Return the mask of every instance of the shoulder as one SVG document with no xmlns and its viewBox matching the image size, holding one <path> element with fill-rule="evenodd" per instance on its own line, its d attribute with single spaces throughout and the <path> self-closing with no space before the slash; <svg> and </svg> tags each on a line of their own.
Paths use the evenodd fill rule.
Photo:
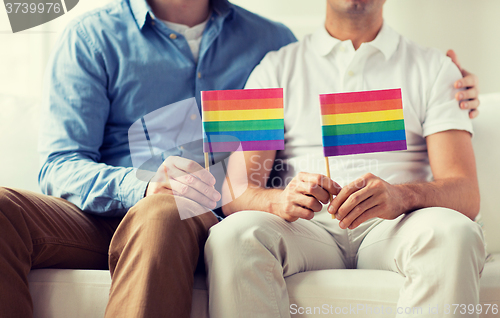
<svg viewBox="0 0 500 318">
<path fill-rule="evenodd" d="M 130 11 L 130 8 L 125 0 L 115 0 L 103 6 L 85 13 L 72 20 L 66 27 L 61 36 L 62 39 L 69 38 L 79 39 L 87 42 L 91 45 L 96 45 L 97 39 L 124 33 L 124 30 L 130 26 L 130 22 L 133 21 L 133 17 Z"/>
<path fill-rule="evenodd" d="M 279 50 L 268 52 L 262 60 L 259 67 L 268 69 L 270 68 L 282 71 L 286 69 L 292 68 L 296 65 L 306 60 L 306 55 L 310 54 L 308 47 L 309 36 L 306 36 L 304 39 L 297 42 L 294 42 L 280 48 Z"/>
<path fill-rule="evenodd" d="M 450 58 L 446 56 L 443 52 L 436 48 L 428 47 L 423 46 L 405 37 L 401 37 L 401 44 L 402 48 L 401 52 L 406 55 L 409 60 L 417 67 L 428 72 L 430 76 L 435 76 L 441 71 L 445 68 L 456 68 L 457 72 L 458 69 L 453 63 Z"/>
<path fill-rule="evenodd" d="M 293 76 L 293 71 L 297 64 L 303 61 L 303 54 L 304 44 L 303 40 L 298 42 L 295 42 L 282 47 L 276 51 L 272 51 L 267 53 L 259 64 L 254 69 L 247 83 L 247 88 L 276 87 L 283 87 L 288 80 Z"/>
<path fill-rule="evenodd" d="M 248 37 L 257 38 L 263 41 L 273 41 L 280 44 L 279 47 L 296 41 L 296 38 L 288 27 L 281 23 L 273 21 L 233 4 L 231 4 L 233 11 L 232 21 L 236 28 L 230 31 L 236 32 L 240 31 L 245 32 Z"/>
</svg>

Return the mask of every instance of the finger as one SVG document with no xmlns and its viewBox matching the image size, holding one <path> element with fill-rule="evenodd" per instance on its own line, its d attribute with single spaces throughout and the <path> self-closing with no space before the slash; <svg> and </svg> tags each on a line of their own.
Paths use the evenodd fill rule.
<svg viewBox="0 0 500 318">
<path fill-rule="evenodd" d="M 206 170 L 194 161 L 185 158 L 173 156 L 166 159 L 165 163 L 168 169 L 172 166 L 187 173 L 193 174 L 198 178 L 205 183 L 209 185 L 215 185 L 216 180 L 210 172 Z"/>
<path fill-rule="evenodd" d="M 173 179 L 170 179 L 170 186 L 175 195 L 179 195 L 192 200 L 210 209 L 214 209 L 216 206 L 216 202 L 210 199 L 201 193 L 188 186 Z"/>
<path fill-rule="evenodd" d="M 342 189 L 339 193 L 332 201 L 328 209 L 328 212 L 335 215 L 342 204 L 348 199 L 351 194 L 359 190 L 365 186 L 367 181 L 364 177 L 360 177 L 362 178 L 359 178 Z"/>
<path fill-rule="evenodd" d="M 465 70 L 463 70 L 462 75 L 464 76 L 463 78 L 456 81 L 454 86 L 456 88 L 473 87 L 477 87 L 479 83 L 478 77 L 474 74 L 470 73 Z"/>
<path fill-rule="evenodd" d="M 455 52 L 453 52 L 455 51 L 450 49 L 450 50 L 447 51 L 446 55 L 451 58 L 452 62 L 461 70 L 461 66 L 458 60 L 458 58 Z"/>
<path fill-rule="evenodd" d="M 184 184 L 194 189 L 204 195 L 208 198 L 214 201 L 219 201 L 221 198 L 221 194 L 212 186 L 210 186 L 203 182 L 199 179 L 191 174 L 182 173 L 177 177 L 172 177 L 172 174 L 169 174 L 170 179 L 172 179 Z"/>
<path fill-rule="evenodd" d="M 167 167 L 162 164 L 158 169 L 152 179 L 151 177 L 150 183 L 157 183 L 168 182 L 167 171 Z"/>
<path fill-rule="evenodd" d="M 480 103 L 479 99 L 475 99 L 473 100 L 463 101 L 460 103 L 460 107 L 463 109 L 469 109 L 473 110 L 478 108 Z"/>
<path fill-rule="evenodd" d="M 457 93 L 456 94 L 455 98 L 459 101 L 467 101 L 477 99 L 478 95 L 478 91 L 477 88 L 473 87 L 466 90 L 461 91 Z"/>
<path fill-rule="evenodd" d="M 375 206 L 367 210 L 353 221 L 349 227 L 349 229 L 354 229 L 363 223 L 370 219 L 374 218 L 378 216 L 380 211 L 380 207 L 379 206 Z"/>
<path fill-rule="evenodd" d="M 314 212 L 318 212 L 322 210 L 322 205 L 315 197 L 301 194 L 299 194 L 293 201 L 294 204 L 302 207 Z"/>
<path fill-rule="evenodd" d="M 350 227 L 353 221 L 363 214 L 368 210 L 377 205 L 376 201 L 371 197 L 366 200 L 362 202 L 358 205 L 353 208 L 350 213 L 343 218 L 341 222 L 340 220 L 339 226 L 343 229 Z"/>
<path fill-rule="evenodd" d="M 301 172 L 298 174 L 298 178 L 300 181 L 307 182 L 315 183 L 317 184 L 333 195 L 337 195 L 341 190 L 343 188 L 331 179 L 326 176 L 319 174 L 315 174 L 309 173 Z"/>
<path fill-rule="evenodd" d="M 328 203 L 330 196 L 328 191 L 327 191 L 322 187 L 315 183 L 307 182 L 300 182 L 297 186 L 295 190 L 296 191 L 304 195 L 311 195 L 319 201 L 323 203 L 324 204 Z"/>
<path fill-rule="evenodd" d="M 366 187 L 351 194 L 348 198 L 338 209 L 337 213 L 336 218 L 341 221 L 346 217 L 358 206 L 373 195 L 372 191 Z M 353 220 L 352 216 L 350 220 Z"/>
<path fill-rule="evenodd" d="M 475 109 L 476 110 L 471 110 L 469 113 L 469 118 L 472 119 L 476 118 L 479 114 L 479 110 Z"/>
<path fill-rule="evenodd" d="M 172 195 L 174 194 L 170 187 L 169 183 L 163 183 L 165 182 L 157 183 L 159 182 L 150 181 L 150 182 L 147 187 L 146 194 L 145 196 L 162 193 L 163 194 L 168 194 Z"/>
<path fill-rule="evenodd" d="M 312 219 L 314 216 L 314 212 L 306 208 L 299 205 L 294 204 L 287 212 L 286 210 L 286 217 L 285 219 L 290 222 L 293 222 L 300 218 L 308 220 Z"/>
</svg>

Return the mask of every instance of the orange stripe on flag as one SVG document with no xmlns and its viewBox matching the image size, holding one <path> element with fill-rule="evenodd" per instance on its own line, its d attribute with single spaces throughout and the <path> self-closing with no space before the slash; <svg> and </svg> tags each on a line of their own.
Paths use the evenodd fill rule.
<svg viewBox="0 0 500 318">
<path fill-rule="evenodd" d="M 321 115 L 339 114 L 354 113 L 365 112 L 378 111 L 398 109 L 402 109 L 402 99 L 391 99 L 393 100 L 388 100 L 370 101 L 350 103 L 332 104 L 321 104 Z"/>
<path fill-rule="evenodd" d="M 204 111 L 211 111 L 234 110 L 239 110 L 262 109 L 272 109 L 283 108 L 283 98 L 270 98 L 268 99 L 254 99 L 232 100 L 203 100 L 202 103 Z"/>
</svg>

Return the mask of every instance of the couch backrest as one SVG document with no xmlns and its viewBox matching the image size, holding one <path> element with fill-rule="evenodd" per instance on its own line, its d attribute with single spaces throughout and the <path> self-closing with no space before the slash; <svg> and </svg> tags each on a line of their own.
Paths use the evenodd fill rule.
<svg viewBox="0 0 500 318">
<path fill-rule="evenodd" d="M 473 144 L 475 153 L 481 197 L 481 220 L 484 225 L 484 229 L 487 243 L 487 248 L 489 252 L 500 252 L 500 228 L 500 212 L 499 188 L 500 180 L 500 93 L 481 95 L 480 116 L 473 120 L 474 130 Z"/>
</svg>

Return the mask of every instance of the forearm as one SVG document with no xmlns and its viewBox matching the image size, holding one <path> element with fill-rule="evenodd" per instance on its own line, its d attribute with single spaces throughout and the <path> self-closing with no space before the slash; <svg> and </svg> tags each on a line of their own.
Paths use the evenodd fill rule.
<svg viewBox="0 0 500 318">
<path fill-rule="evenodd" d="M 401 192 L 401 196 L 403 205 L 403 213 L 408 213 L 418 209 L 429 207 L 446 207 L 457 211 L 465 215 L 473 220 L 479 212 L 480 198 L 478 185 L 476 180 L 464 177 L 457 177 L 455 178 L 449 178 L 423 183 L 415 183 L 396 185 Z"/>
<path fill-rule="evenodd" d="M 124 215 L 128 209 L 140 200 L 144 195 L 147 183 L 138 179 L 133 168 L 115 167 L 96 162 L 78 153 L 67 153 L 48 159 L 41 168 L 39 179 L 39 184 L 43 193 L 54 196 L 63 198 L 71 202 L 84 211 L 109 216 L 117 216 Z"/>
<path fill-rule="evenodd" d="M 223 206 L 223 211 L 225 215 L 244 210 L 255 210 L 267 212 L 271 213 L 276 214 L 276 207 L 275 205 L 278 200 L 278 196 L 284 191 L 282 189 L 268 188 L 261 187 L 257 185 L 253 184 L 249 184 L 247 189 L 235 200 Z"/>
</svg>

